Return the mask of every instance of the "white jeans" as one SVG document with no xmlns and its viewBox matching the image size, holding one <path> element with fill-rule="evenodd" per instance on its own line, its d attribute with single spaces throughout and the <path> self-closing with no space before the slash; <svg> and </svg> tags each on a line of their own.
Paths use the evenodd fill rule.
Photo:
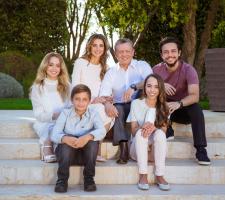
<svg viewBox="0 0 225 200">
<path fill-rule="evenodd" d="M 139 129 L 136 134 L 132 141 L 132 143 L 130 147 L 130 157 L 138 162 L 139 174 L 148 174 L 148 145 L 153 145 L 154 149 L 155 170 L 155 175 L 158 176 L 163 176 L 165 173 L 165 161 L 167 149 L 166 134 L 160 129 L 156 129 L 156 131 L 147 138 L 144 138 L 141 134 L 141 130 Z"/>
</svg>

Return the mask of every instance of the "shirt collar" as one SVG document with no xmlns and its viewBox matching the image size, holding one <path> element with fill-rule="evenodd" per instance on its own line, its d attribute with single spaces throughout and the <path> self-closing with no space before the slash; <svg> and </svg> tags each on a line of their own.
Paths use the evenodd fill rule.
<svg viewBox="0 0 225 200">
<path fill-rule="evenodd" d="M 72 107 L 71 116 L 72 117 L 76 118 L 80 118 L 80 117 L 75 111 L 74 107 Z M 85 118 L 89 118 L 90 116 L 90 110 L 88 107 L 86 111 L 82 116 L 82 118 L 85 117 Z"/>
<path fill-rule="evenodd" d="M 134 59 L 132 59 L 130 64 L 128 66 L 128 70 L 130 67 L 135 68 L 136 68 L 136 64 L 135 66 L 136 60 Z M 121 70 L 122 69 L 119 64 L 119 62 L 117 62 L 116 66 L 117 70 Z"/>
</svg>

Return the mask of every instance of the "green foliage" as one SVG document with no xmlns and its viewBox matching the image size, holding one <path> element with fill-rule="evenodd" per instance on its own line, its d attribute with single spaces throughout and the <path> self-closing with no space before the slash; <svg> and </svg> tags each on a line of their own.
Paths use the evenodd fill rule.
<svg viewBox="0 0 225 200">
<path fill-rule="evenodd" d="M 22 85 L 12 77 L 6 74 L 0 72 L 0 98 L 22 98 L 24 94 Z"/>
<path fill-rule="evenodd" d="M 209 102 L 207 99 L 203 99 L 205 100 L 201 100 L 199 103 L 202 109 L 205 110 L 209 110 L 210 109 Z"/>
<path fill-rule="evenodd" d="M 0 110 L 32 110 L 32 105 L 30 100 L 25 98 L 7 98 L 1 99 L 0 97 Z"/>
<path fill-rule="evenodd" d="M 213 31 L 212 35 L 211 48 L 225 48 L 225 21 L 222 21 Z"/>
<path fill-rule="evenodd" d="M 159 41 L 164 37 L 169 36 L 173 36 L 178 37 L 182 42 L 182 29 L 179 27 L 174 28 L 170 28 L 169 24 L 160 22 L 158 18 L 155 16 L 152 21 L 151 26 L 148 27 L 144 36 L 139 42 L 135 49 L 137 59 L 142 59 L 147 61 L 152 67 L 158 63 L 161 62 L 161 57 L 159 51 Z"/>
<path fill-rule="evenodd" d="M 10 75 L 13 77 L 22 84 L 24 88 L 25 94 L 27 96 L 29 92 L 29 89 L 35 77 L 36 69 L 36 68 L 32 61 L 28 58 L 22 54 L 18 52 L 9 51 L 0 54 L 0 62 L 1 70 L 2 72 Z"/>
<path fill-rule="evenodd" d="M 39 52 L 43 54 L 54 50 L 60 52 L 64 52 L 64 47 L 68 34 L 67 35 L 66 18 L 66 0 L 31 0 L 33 1 L 25 0 L 0 0 L 0 28 L 1 32 L 0 37 L 0 52 L 11 50 L 17 50 L 27 55 Z"/>
<path fill-rule="evenodd" d="M 168 25 L 172 28 L 177 26 L 178 24 L 183 23 L 187 20 L 187 16 L 184 15 L 182 11 L 184 11 L 184 6 L 181 6 L 180 1 L 172 1 L 160 0 L 162 1 L 154 0 L 145 0 L 141 1 L 137 0 L 94 0 L 95 8 L 97 11 L 101 12 L 102 22 L 101 22 L 103 26 L 107 26 L 109 30 L 117 30 L 121 37 L 129 37 L 132 39 L 134 38 L 145 29 L 146 25 L 151 24 L 153 16 L 155 15 L 163 22 L 167 21 Z"/>
</svg>

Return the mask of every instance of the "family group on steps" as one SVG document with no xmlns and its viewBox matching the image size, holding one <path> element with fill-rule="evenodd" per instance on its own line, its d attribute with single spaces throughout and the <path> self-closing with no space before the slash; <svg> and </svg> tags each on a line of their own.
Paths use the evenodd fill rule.
<svg viewBox="0 0 225 200">
<path fill-rule="evenodd" d="M 75 61 L 72 76 L 71 83 L 64 60 L 60 54 L 53 52 L 47 54 L 43 59 L 38 69 L 36 77 L 32 86 L 30 96 L 36 121 L 34 125 L 34 129 L 40 139 L 42 161 L 48 162 L 58 162 L 57 180 L 54 191 L 60 193 L 67 192 L 69 175 L 69 169 L 71 165 L 83 165 L 84 191 L 96 191 L 96 185 L 94 179 L 96 161 L 106 161 L 101 155 L 100 148 L 101 142 L 109 131 L 113 132 L 112 143 L 119 146 L 120 153 L 117 164 L 126 164 L 130 158 L 137 161 L 139 176 L 137 185 L 140 190 L 149 190 L 148 177 L 148 160 L 153 158 L 155 168 L 154 172 L 157 185 L 162 190 L 169 190 L 171 185 L 164 179 L 165 171 L 165 163 L 167 148 L 167 140 L 175 135 L 172 126 L 172 121 L 186 124 L 191 123 L 193 135 L 194 146 L 196 150 L 196 159 L 200 165 L 211 165 L 205 148 L 207 144 L 205 133 L 204 115 L 198 103 L 199 99 L 199 82 L 197 73 L 194 67 L 185 62 L 181 58 L 181 46 L 178 40 L 172 37 L 166 37 L 160 41 L 159 46 L 162 62 L 151 68 L 147 62 L 133 59 L 135 51 L 132 41 L 126 38 L 119 39 L 115 44 L 115 54 L 118 61 L 116 65 L 109 68 L 107 62 L 109 46 L 105 37 L 101 34 L 93 34 L 87 41 L 85 53 Z M 126 128 L 128 123 L 131 129 Z"/>
</svg>

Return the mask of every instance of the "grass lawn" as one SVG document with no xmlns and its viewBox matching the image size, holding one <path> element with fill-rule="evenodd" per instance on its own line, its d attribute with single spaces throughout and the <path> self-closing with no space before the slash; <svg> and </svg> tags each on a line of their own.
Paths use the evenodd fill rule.
<svg viewBox="0 0 225 200">
<path fill-rule="evenodd" d="M 30 110 L 32 109 L 32 105 L 30 100 L 27 98 L 15 99 L 14 97 L 13 99 L 9 98 L 0 98 L 0 110 Z M 204 110 L 208 110 L 209 108 L 209 104 L 208 100 L 199 101 L 201 106 Z"/>
<path fill-rule="evenodd" d="M 0 110 L 32 110 L 32 106 L 31 101 L 27 98 L 0 98 Z"/>
</svg>

